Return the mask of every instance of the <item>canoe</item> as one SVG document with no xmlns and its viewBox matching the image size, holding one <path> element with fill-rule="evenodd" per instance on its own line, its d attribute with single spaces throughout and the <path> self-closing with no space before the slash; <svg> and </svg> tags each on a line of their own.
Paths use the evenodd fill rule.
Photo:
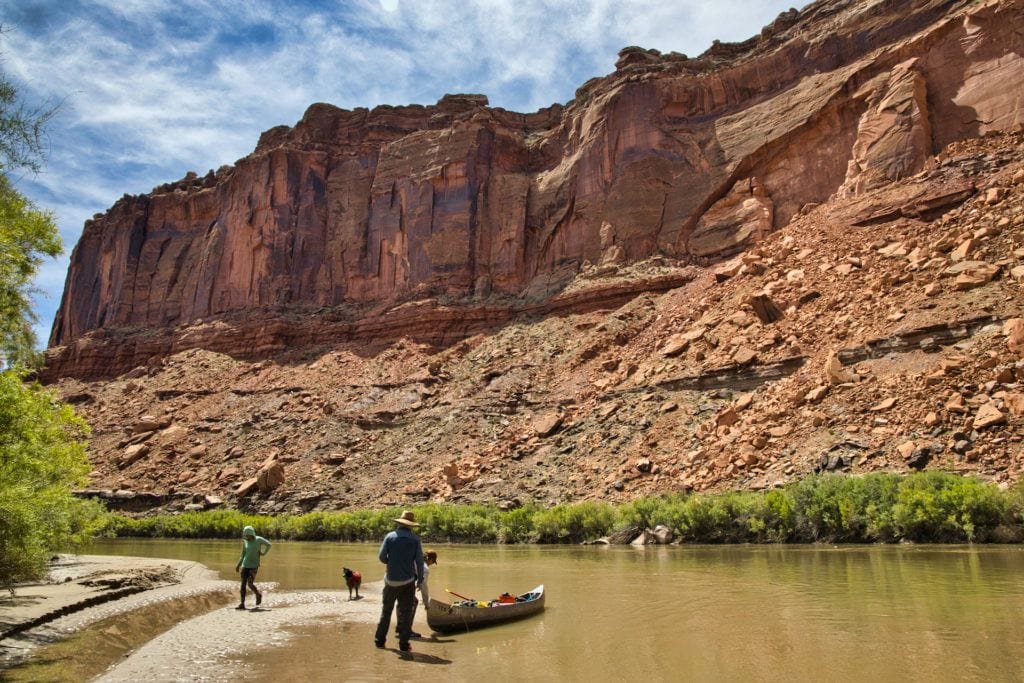
<svg viewBox="0 0 1024 683">
<path fill-rule="evenodd" d="M 426 614 L 428 624 L 434 632 L 444 632 L 463 631 L 518 619 L 540 612 L 544 609 L 544 586 L 540 585 L 528 592 L 515 596 L 515 602 L 502 603 L 496 600 L 485 603 L 470 601 L 466 601 L 450 604 L 431 598 Z"/>
</svg>

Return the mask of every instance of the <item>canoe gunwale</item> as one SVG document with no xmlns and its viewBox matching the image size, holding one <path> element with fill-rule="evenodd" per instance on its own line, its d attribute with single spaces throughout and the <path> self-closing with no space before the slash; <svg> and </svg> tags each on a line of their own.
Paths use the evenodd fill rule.
<svg viewBox="0 0 1024 683">
<path fill-rule="evenodd" d="M 545 597 L 544 586 L 541 585 L 520 595 L 540 594 L 535 598 L 529 601 L 482 607 L 467 607 L 443 602 L 432 598 L 427 609 L 427 621 L 432 630 L 436 632 L 468 631 L 472 629 L 515 620 L 540 612 L 544 607 Z"/>
</svg>

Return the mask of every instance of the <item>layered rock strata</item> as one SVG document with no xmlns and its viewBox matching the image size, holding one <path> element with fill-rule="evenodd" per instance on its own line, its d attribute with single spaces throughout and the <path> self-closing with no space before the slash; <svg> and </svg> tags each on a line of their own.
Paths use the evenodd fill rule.
<svg viewBox="0 0 1024 683">
<path fill-rule="evenodd" d="M 920 171 L 929 157 L 951 141 L 1019 127 L 1024 119 L 1024 0 L 957 2 L 915 0 L 887 3 L 824 0 L 782 15 L 756 38 L 734 45 L 718 43 L 697 59 L 632 47 L 622 51 L 614 73 L 583 85 L 570 103 L 524 115 L 489 107 L 481 95 L 448 95 L 435 105 L 346 110 L 315 103 L 297 125 L 264 132 L 254 152 L 230 167 L 159 187 L 147 195 L 122 197 L 108 212 L 89 220 L 73 255 L 63 299 L 51 334 L 47 378 L 116 376 L 151 356 L 203 344 L 204 330 L 220 325 L 219 350 L 241 356 L 254 355 L 252 324 L 234 324 L 240 315 L 259 322 L 267 350 L 302 342 L 289 318 L 317 310 L 370 319 L 403 302 L 455 297 L 468 318 L 495 300 L 513 299 L 518 307 L 549 298 L 590 262 L 615 267 L 657 254 L 699 264 L 740 250 L 831 195 L 851 196 Z M 405 329 L 357 324 L 346 338 L 384 343 Z M 418 340 L 439 341 L 429 325 Z M 156 342 L 139 342 L 144 329 Z M 460 335 L 440 334 L 445 343 Z"/>
</svg>

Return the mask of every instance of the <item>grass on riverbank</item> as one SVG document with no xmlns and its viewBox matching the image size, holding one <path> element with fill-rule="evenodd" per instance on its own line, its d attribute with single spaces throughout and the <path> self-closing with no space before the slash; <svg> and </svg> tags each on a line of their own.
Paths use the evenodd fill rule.
<svg viewBox="0 0 1024 683">
<path fill-rule="evenodd" d="M 857 477 L 830 474 L 810 476 L 781 489 L 764 492 L 734 492 L 719 494 L 669 494 L 616 505 L 590 501 L 546 508 L 530 505 L 506 512 L 491 506 L 427 504 L 414 507 L 421 537 L 430 542 L 511 543 L 575 543 L 615 534 L 625 539 L 637 529 L 668 526 L 683 543 L 739 543 L 812 542 L 887 543 L 905 541 L 951 543 L 976 542 L 1018 542 L 1024 538 L 1022 515 L 1024 492 L 1019 488 L 1006 491 L 973 478 L 933 471 L 906 475 L 878 473 Z M 244 525 L 252 525 L 270 539 L 361 541 L 378 540 L 393 527 L 399 508 L 260 516 L 229 509 L 135 518 L 111 514 L 105 529 L 106 535 L 128 537 L 198 538 L 237 538 Z"/>
</svg>

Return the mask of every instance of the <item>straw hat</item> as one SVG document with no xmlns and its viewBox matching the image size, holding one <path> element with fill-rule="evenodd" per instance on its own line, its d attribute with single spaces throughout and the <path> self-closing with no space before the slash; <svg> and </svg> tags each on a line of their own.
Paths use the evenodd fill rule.
<svg viewBox="0 0 1024 683">
<path fill-rule="evenodd" d="M 416 527 L 420 525 L 415 521 L 414 512 L 406 510 L 402 513 L 401 517 L 393 519 L 397 523 L 407 527 Z"/>
</svg>

